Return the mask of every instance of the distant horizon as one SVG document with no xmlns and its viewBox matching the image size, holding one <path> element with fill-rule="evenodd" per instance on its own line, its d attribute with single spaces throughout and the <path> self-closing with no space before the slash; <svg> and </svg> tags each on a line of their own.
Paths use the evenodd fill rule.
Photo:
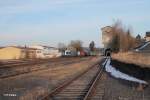
<svg viewBox="0 0 150 100">
<path fill-rule="evenodd" d="M 39 44 L 34 44 L 24 45 L 20 45 L 14 44 L 16 45 L 0 45 L 0 47 L 10 47 L 8 46 L 12 47 L 10 46 L 23 47 L 29 47 L 30 49 L 30 46 L 45 46 L 58 48 L 58 46 L 47 45 Z M 81 46 L 84 48 L 89 48 L 89 46 Z M 103 46 L 101 47 L 95 46 L 95 48 L 103 48 Z M 67 46 L 68 46 L 68 45 L 67 44 Z"/>
<path fill-rule="evenodd" d="M 130 27 L 133 32 L 134 37 L 139 33 L 143 38 L 146 32 L 150 30 L 150 22 L 149 24 L 150 16 L 149 12 L 150 6 L 149 7 L 150 1 L 148 0 L 125 0 L 127 1 L 113 0 L 109 1 L 103 0 L 23 0 L 25 1 L 19 0 L 5 0 L 0 2 L 0 46 L 15 45 L 23 45 L 42 44 L 57 47 L 58 43 L 63 43 L 68 44 L 72 40 L 80 40 L 84 42 L 83 46 L 88 46 L 91 41 L 95 41 L 96 47 L 103 47 L 101 33 L 101 28 L 105 26 L 109 26 L 113 24 L 114 20 L 121 20 L 126 27 Z"/>
</svg>

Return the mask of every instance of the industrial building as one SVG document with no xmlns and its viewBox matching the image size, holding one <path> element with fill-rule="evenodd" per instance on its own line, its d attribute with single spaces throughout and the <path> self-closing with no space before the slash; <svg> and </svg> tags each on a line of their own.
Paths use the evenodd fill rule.
<svg viewBox="0 0 150 100">
<path fill-rule="evenodd" d="M 102 28 L 101 27 L 102 33 L 102 42 L 104 46 L 104 48 L 109 48 L 109 46 L 111 42 L 113 37 L 112 32 L 112 27 L 111 26 L 107 26 Z"/>
<path fill-rule="evenodd" d="M 7 46 L 9 47 L 4 47 L 0 48 L 0 59 L 34 59 L 38 57 L 36 56 L 40 53 L 40 49 L 30 48 L 26 47 L 12 46 Z"/>
<path fill-rule="evenodd" d="M 36 56 L 39 58 L 49 58 L 60 57 L 62 55 L 57 48 L 48 46 L 38 45 L 32 45 L 34 46 L 29 46 L 29 47 L 37 49 L 38 49 L 42 50 L 40 51 L 41 53 Z"/>
</svg>

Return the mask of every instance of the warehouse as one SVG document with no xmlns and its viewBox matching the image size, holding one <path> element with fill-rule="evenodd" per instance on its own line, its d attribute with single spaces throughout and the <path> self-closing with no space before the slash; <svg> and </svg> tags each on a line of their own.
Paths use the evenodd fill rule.
<svg viewBox="0 0 150 100">
<path fill-rule="evenodd" d="M 31 48 L 25 47 L 13 46 L 10 46 L 6 47 L 0 48 L 0 59 L 33 59 L 37 58 L 38 53 L 40 53 L 40 49 Z"/>
<path fill-rule="evenodd" d="M 57 48 L 48 46 L 40 45 L 34 45 L 29 47 L 32 47 L 30 48 L 40 49 L 41 51 L 41 53 L 36 56 L 39 58 L 51 58 L 60 57 L 62 55 L 60 51 L 59 53 L 59 50 Z"/>
</svg>

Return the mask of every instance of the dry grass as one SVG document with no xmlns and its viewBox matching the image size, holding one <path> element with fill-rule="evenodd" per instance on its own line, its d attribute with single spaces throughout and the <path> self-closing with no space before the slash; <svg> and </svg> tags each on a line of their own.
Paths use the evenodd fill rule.
<svg viewBox="0 0 150 100">
<path fill-rule="evenodd" d="M 97 58 L 91 58 L 93 59 L 88 59 L 85 61 L 79 62 L 81 63 L 76 63 L 68 65 L 58 66 L 53 67 L 46 71 L 44 72 L 46 73 L 41 72 L 37 72 L 35 76 L 37 77 L 37 76 L 43 79 L 48 80 L 46 81 L 50 83 L 49 85 L 48 83 L 46 87 L 44 83 L 42 84 L 45 86 L 37 86 L 32 89 L 25 92 L 24 91 L 24 95 L 20 96 L 19 100 L 35 100 L 40 99 L 40 97 L 44 96 L 42 95 L 48 94 L 48 91 L 51 91 L 56 87 L 61 84 L 65 81 L 71 79 L 77 75 L 81 73 L 86 70 L 90 67 L 95 63 L 101 59 Z M 39 80 L 36 80 L 33 82 L 37 81 L 41 81 Z"/>
<path fill-rule="evenodd" d="M 36 87 L 33 91 L 32 90 L 26 93 L 26 96 L 23 96 L 19 98 L 19 100 L 37 100 L 39 96 L 42 96 L 42 94 L 47 93 L 45 91 L 44 88 L 41 87 Z M 32 92 L 32 93 L 31 92 Z"/>
<path fill-rule="evenodd" d="M 127 53 L 123 53 L 113 54 L 112 56 L 113 58 L 118 60 L 121 61 L 128 63 L 131 63 L 142 66 L 143 67 L 150 67 L 150 55 L 144 54 L 135 53 L 131 52 L 125 52 Z"/>
</svg>

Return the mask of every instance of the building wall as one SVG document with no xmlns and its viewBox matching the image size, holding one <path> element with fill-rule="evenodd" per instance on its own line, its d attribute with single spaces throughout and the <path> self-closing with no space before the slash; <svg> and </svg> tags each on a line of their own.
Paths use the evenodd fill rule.
<svg viewBox="0 0 150 100">
<path fill-rule="evenodd" d="M 26 51 L 27 58 L 32 59 L 37 58 L 36 54 L 36 50 L 28 49 Z"/>
<path fill-rule="evenodd" d="M 35 46 L 30 46 L 31 48 L 35 48 L 40 50 L 37 50 L 36 56 L 38 57 L 36 58 L 47 58 L 60 57 L 62 55 L 59 51 L 59 50 L 53 47 L 46 46 L 38 45 L 33 45 Z M 40 51 L 40 53 L 37 52 Z"/>
<path fill-rule="evenodd" d="M 43 52 L 45 58 L 51 58 L 60 57 L 61 56 L 61 52 L 60 54 L 59 50 L 55 49 L 47 49 L 49 50 L 44 49 Z"/>
<path fill-rule="evenodd" d="M 43 51 L 44 50 L 38 49 L 40 50 L 36 50 L 36 58 L 44 58 Z"/>
<path fill-rule="evenodd" d="M 1 49 L 0 50 L 0 59 L 33 59 L 37 58 L 37 50 L 35 49 L 26 48 L 12 47 L 6 47 Z"/>
<path fill-rule="evenodd" d="M 17 59 L 24 58 L 25 55 L 23 54 L 21 49 L 13 47 L 8 47 L 0 49 L 0 59 Z"/>
<path fill-rule="evenodd" d="M 36 49 L 35 47 L 35 49 L 31 48 L 27 48 L 11 47 L 4 47 L 6 48 L 1 48 L 0 51 L 0 59 L 30 59 L 41 58 L 45 58 L 60 57 L 61 55 L 61 54 L 58 49 L 50 48 L 37 49 L 39 48 Z"/>
<path fill-rule="evenodd" d="M 146 41 L 150 41 L 150 37 L 146 37 Z"/>
<path fill-rule="evenodd" d="M 104 48 L 109 48 L 109 46 L 113 38 L 112 31 L 112 27 L 107 26 L 101 29 L 102 31 L 102 42 L 104 46 Z"/>
</svg>

